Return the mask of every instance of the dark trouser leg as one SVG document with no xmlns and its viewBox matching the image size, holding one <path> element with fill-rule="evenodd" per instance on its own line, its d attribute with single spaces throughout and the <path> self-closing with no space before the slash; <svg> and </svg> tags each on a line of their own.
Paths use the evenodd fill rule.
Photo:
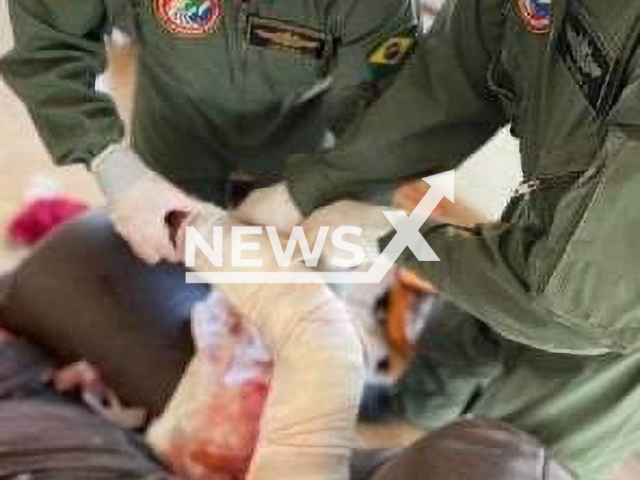
<svg viewBox="0 0 640 480">
<path fill-rule="evenodd" d="M 122 431 L 113 424 L 92 413 L 79 404 L 55 394 L 51 389 L 47 380 L 52 365 L 40 351 L 22 341 L 15 340 L 0 345 L 0 478 L 44 480 L 116 480 L 120 479 L 171 480 L 171 476 L 165 473 L 135 435 Z"/>
<path fill-rule="evenodd" d="M 116 480 L 123 479 L 168 480 L 174 478 L 162 470 L 143 446 L 128 433 L 121 431 L 114 425 L 77 405 L 58 398 L 35 397 L 26 399 L 0 401 L 0 478 L 51 480 Z"/>
<path fill-rule="evenodd" d="M 382 467 L 374 474 L 371 480 L 554 480 L 570 480 L 574 478 L 568 472 L 553 461 L 543 447 L 533 438 L 500 423 L 483 420 L 461 420 L 429 434 Z"/>
<path fill-rule="evenodd" d="M 448 301 L 438 300 L 420 336 L 414 360 L 398 383 L 398 394 L 402 410 L 408 419 L 427 428 L 437 428 L 465 413 L 470 407 L 473 400 L 493 378 L 497 377 L 501 370 L 501 360 L 506 342 L 485 324 Z"/>
<path fill-rule="evenodd" d="M 98 214 L 83 218 L 60 229 L 28 258 L 6 282 L 0 297 L 0 325 L 22 335 L 43 348 L 55 359 L 64 362 L 85 359 L 99 367 L 106 380 L 127 403 L 144 406 L 157 415 L 170 397 L 193 350 L 190 332 L 189 313 L 193 304 L 207 294 L 207 288 L 201 285 L 186 285 L 182 268 L 169 265 L 150 267 L 134 257 L 126 244 L 114 231 L 106 216 Z"/>
</svg>

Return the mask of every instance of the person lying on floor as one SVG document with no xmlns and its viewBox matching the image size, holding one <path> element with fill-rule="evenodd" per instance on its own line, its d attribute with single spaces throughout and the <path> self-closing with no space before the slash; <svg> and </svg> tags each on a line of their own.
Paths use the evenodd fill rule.
<svg viewBox="0 0 640 480">
<path fill-rule="evenodd" d="M 51 381 L 54 364 L 40 349 L 21 339 L 6 335 L 0 329 L 0 425 L 0 478 L 46 478 L 50 480 L 180 480 L 164 469 L 137 434 L 124 430 L 87 407 L 77 397 L 60 394 L 55 390 Z M 351 480 L 466 480 L 470 478 L 488 478 L 495 480 L 573 480 L 572 476 L 549 457 L 546 451 L 534 439 L 503 424 L 480 419 L 458 421 L 433 433 L 401 452 L 361 451 L 352 456 Z"/>
<path fill-rule="evenodd" d="M 246 318 L 257 319 L 264 322 L 256 325 L 271 348 L 275 360 L 273 378 L 261 425 L 260 436 L 248 476 L 252 479 L 275 478 L 343 479 L 347 477 L 349 454 L 355 438 L 354 432 L 355 420 L 363 379 L 363 362 L 362 347 L 358 334 L 343 305 L 323 283 L 283 291 L 281 286 L 275 289 L 244 290 L 238 294 L 250 293 L 234 304 Z M 151 329 L 142 332 L 138 338 L 129 343 L 125 335 L 118 338 L 118 321 L 108 327 L 114 328 L 114 336 L 109 339 L 102 335 L 97 335 L 97 342 L 103 345 L 102 354 L 117 358 L 125 358 L 133 352 L 128 348 L 137 341 L 149 345 L 146 336 Z M 164 356 L 155 350 L 139 376 L 133 378 L 127 367 L 123 369 L 132 381 L 130 387 L 132 391 L 139 387 L 139 378 L 144 378 L 147 372 L 158 371 Z M 298 392 L 313 391 L 319 400 L 311 406 Z M 78 299 L 77 287 L 82 285 L 82 279 L 65 276 L 73 281 L 73 298 Z M 102 356 L 82 355 L 103 370 Z M 64 321 L 53 328 L 61 328 L 62 335 L 69 334 L 70 322 Z M 99 275 L 99 282 L 108 288 L 124 288 L 125 284 L 109 284 Z M 9 325 L 13 316 L 10 308 L 3 308 L 2 313 Z M 75 299 L 66 305 L 71 308 L 67 320 L 78 316 L 74 311 Z M 88 327 L 90 335 L 95 335 L 99 322 L 92 321 Z M 107 381 L 118 376 L 105 369 Z M 277 299 L 279 307 L 277 311 L 263 306 L 275 304 Z M 45 333 L 51 345 L 57 345 L 56 339 Z M 298 328 L 299 320 L 306 319 L 305 328 Z M 291 301 L 285 305 L 282 296 L 284 292 Z M 61 291 L 54 286 L 51 290 L 56 296 Z M 80 340 L 76 338 L 67 343 L 80 344 Z M 10 283 L 8 297 L 15 291 Z M 78 249 L 72 253 L 76 257 L 82 252 Z M 98 310 L 106 304 L 101 298 Z M 25 330 L 18 328 L 14 331 L 28 334 Z M 130 355 L 126 361 L 129 366 L 132 362 Z M 17 277 L 10 281 L 14 286 Z M 173 343 L 173 339 L 168 339 L 167 344 Z M 120 306 L 119 298 L 114 304 Z"/>
<path fill-rule="evenodd" d="M 105 220 L 95 216 L 82 219 L 60 230 L 20 266 L 0 287 L 0 324 L 22 333 L 42 345 L 61 362 L 85 359 L 98 366 L 107 380 L 126 402 L 147 408 L 157 416 L 164 408 L 175 387 L 185 364 L 192 354 L 186 319 L 193 300 L 201 295 L 198 288 L 191 286 L 188 292 L 177 290 L 175 295 L 145 297 L 144 291 L 156 291 L 135 268 L 135 261 L 127 265 L 112 263 L 107 256 L 125 245 L 109 228 L 105 229 Z M 165 270 L 165 277 L 154 275 L 155 278 L 170 278 L 170 267 L 158 267 Z M 171 384 L 171 372 L 179 372 L 175 382 Z M 164 365 L 172 365 L 171 369 L 163 370 Z M 108 248 L 95 249 L 96 245 Z M 94 283 L 85 280 L 96 278 Z"/>
</svg>

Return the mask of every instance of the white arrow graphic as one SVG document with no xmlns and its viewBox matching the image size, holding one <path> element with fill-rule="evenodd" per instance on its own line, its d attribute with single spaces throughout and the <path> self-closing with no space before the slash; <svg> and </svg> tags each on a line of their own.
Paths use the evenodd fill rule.
<svg viewBox="0 0 640 480">
<path fill-rule="evenodd" d="M 419 261 L 439 261 L 437 255 L 429 245 L 419 231 L 425 222 L 437 207 L 443 198 L 447 198 L 453 203 L 455 199 L 455 172 L 453 170 L 422 179 L 431 187 L 411 214 L 407 216 L 405 212 L 398 211 L 386 212 L 384 214 L 397 231 L 397 233 L 371 268 L 366 274 L 376 278 L 378 282 L 382 280 L 388 271 L 400 256 L 405 248 L 409 248 Z"/>
</svg>

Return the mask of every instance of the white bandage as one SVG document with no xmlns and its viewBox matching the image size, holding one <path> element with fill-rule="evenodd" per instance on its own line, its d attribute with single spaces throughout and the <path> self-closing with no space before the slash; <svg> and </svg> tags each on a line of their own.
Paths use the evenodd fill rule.
<svg viewBox="0 0 640 480">
<path fill-rule="evenodd" d="M 235 213 L 239 221 L 249 224 L 275 226 L 279 232 L 288 232 L 302 221 L 303 217 L 294 202 L 288 190 L 287 186 L 283 182 L 270 187 L 254 190 L 238 208 Z"/>
<path fill-rule="evenodd" d="M 364 251 L 364 259 L 374 259 L 379 255 L 378 240 L 393 228 L 384 215 L 384 211 L 392 210 L 392 207 L 386 207 L 348 200 L 342 200 L 316 210 L 305 220 L 295 204 L 285 183 L 281 183 L 274 186 L 257 190 L 250 194 L 235 213 L 241 222 L 258 225 L 275 226 L 280 233 L 288 233 L 295 225 L 302 224 L 309 245 L 315 245 L 322 229 L 328 228 L 327 239 L 320 255 L 320 267 L 325 270 L 342 269 L 344 265 L 349 263 L 349 254 L 334 244 L 333 235 L 340 227 L 351 227 L 350 231 L 359 231 L 359 235 L 345 233 L 350 243 L 357 245 Z"/>
<path fill-rule="evenodd" d="M 355 231 L 360 231 L 359 235 L 352 234 L 346 237 L 350 242 L 359 246 L 364 252 L 365 261 L 377 258 L 379 254 L 378 240 L 392 230 L 392 226 L 384 215 L 383 211 L 393 210 L 391 207 L 384 207 L 351 200 L 342 200 L 315 211 L 302 223 L 309 242 L 313 245 L 322 227 L 329 227 L 327 238 L 331 240 L 335 231 L 341 227 L 350 227 Z M 333 241 L 327 241 L 322 251 L 320 268 L 331 270 L 340 269 L 342 264 L 346 261 L 349 254 L 339 248 Z"/>
<path fill-rule="evenodd" d="M 247 320 L 258 328 L 271 350 L 274 360 L 274 371 L 270 392 L 262 419 L 258 445 L 248 476 L 248 480 L 347 480 L 350 451 L 355 443 L 355 424 L 364 378 L 363 349 L 359 332 L 342 301 L 333 294 L 325 284 L 229 284 L 216 285 Z M 246 252 L 248 257 L 263 259 L 262 271 L 279 271 L 267 234 L 252 238 L 260 244 L 260 250 Z M 221 224 L 220 209 L 215 209 L 210 216 L 205 212 L 190 219 L 189 223 L 204 233 Z M 238 268 L 213 267 L 204 254 L 196 254 L 195 268 L 202 272 L 238 271 Z M 231 240 L 227 229 L 224 244 L 225 256 L 230 257 Z M 290 269 L 304 269 L 298 261 Z"/>
</svg>

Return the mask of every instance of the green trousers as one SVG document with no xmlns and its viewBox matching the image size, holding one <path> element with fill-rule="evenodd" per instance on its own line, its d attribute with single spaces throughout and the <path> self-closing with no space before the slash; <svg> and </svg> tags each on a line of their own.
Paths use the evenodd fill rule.
<svg viewBox="0 0 640 480">
<path fill-rule="evenodd" d="M 434 313 L 420 339 L 417 357 L 400 382 L 400 394 L 407 416 L 417 423 L 430 428 L 438 427 L 462 415 L 480 416 L 502 420 L 534 435 L 546 445 L 560 462 L 571 468 L 582 478 L 590 480 L 600 479 L 640 446 L 640 352 L 628 355 L 580 356 L 545 352 L 503 339 L 484 324 L 447 302 Z"/>
</svg>

